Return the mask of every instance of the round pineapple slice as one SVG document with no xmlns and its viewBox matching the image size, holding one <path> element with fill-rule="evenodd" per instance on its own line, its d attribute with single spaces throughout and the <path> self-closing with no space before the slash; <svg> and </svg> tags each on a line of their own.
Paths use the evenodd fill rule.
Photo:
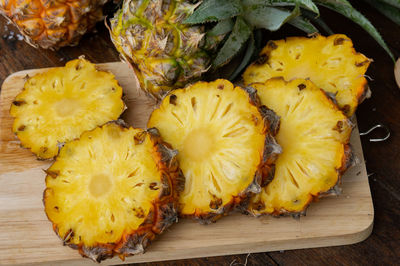
<svg viewBox="0 0 400 266">
<path fill-rule="evenodd" d="M 294 37 L 276 41 L 270 41 L 260 54 L 260 58 L 247 68 L 243 76 L 246 85 L 256 82 L 262 83 L 273 77 L 282 77 L 286 80 L 297 78 L 309 79 L 315 83 L 318 87 L 335 96 L 337 102 L 342 111 L 348 116 L 353 115 L 358 104 L 368 96 L 369 90 L 366 78 L 364 77 L 371 60 L 354 50 L 352 40 L 344 35 L 338 34 L 327 37 L 317 35 L 312 38 L 298 37 Z"/>
<path fill-rule="evenodd" d="M 62 148 L 54 163 L 46 172 L 46 188 L 44 192 L 44 199 L 45 211 L 49 219 L 53 224 L 53 229 L 65 244 L 78 250 L 84 256 L 99 262 L 116 254 L 122 257 L 135 254 L 142 253 L 152 239 L 177 220 L 176 203 L 178 199 L 178 192 L 184 188 L 184 178 L 178 166 L 176 158 L 176 151 L 172 150 L 169 145 L 162 142 L 157 130 L 153 129 L 146 131 L 139 129 L 125 128 L 115 123 L 110 123 L 92 130 L 83 133 L 80 139 L 69 142 Z"/>
<path fill-rule="evenodd" d="M 256 93 L 254 89 L 247 91 L 239 87 L 235 87 L 228 80 L 217 80 L 213 82 L 199 82 L 184 89 L 175 90 L 164 99 L 159 108 L 153 112 L 148 123 L 148 127 L 155 127 L 160 131 L 161 137 L 179 151 L 178 158 L 180 166 L 186 179 L 184 190 L 180 197 L 180 214 L 184 216 L 193 217 L 203 224 L 213 222 L 229 212 L 232 208 L 246 206 L 250 194 L 259 192 L 262 175 L 267 176 L 273 169 L 273 163 L 280 148 L 269 133 L 276 130 L 279 124 L 279 120 L 270 110 L 262 109 L 262 113 L 259 112 Z"/>
<path fill-rule="evenodd" d="M 300 213 L 304 211 L 312 199 L 331 189 L 337 184 L 342 173 L 346 170 L 350 163 L 351 153 L 349 146 L 349 141 L 352 129 L 352 125 L 347 118 L 328 97 L 309 80 L 297 79 L 287 83 L 282 78 L 274 78 L 263 84 L 256 83 L 251 86 L 257 89 L 261 102 L 276 112 L 281 118 L 280 128 L 276 136 L 277 141 L 283 150 L 276 162 L 275 175 L 272 181 L 267 186 L 263 188 L 261 193 L 253 197 L 249 206 L 249 212 L 255 215 L 266 214 L 272 214 L 276 215 L 288 213 Z"/>
<path fill-rule="evenodd" d="M 122 100 L 122 90 L 113 74 L 96 70 L 96 66 L 83 59 L 77 59 L 67 63 L 65 67 L 55 68 L 29 78 L 25 83 L 23 91 L 17 95 L 11 106 L 10 113 L 15 119 L 13 125 L 13 131 L 20 140 L 22 146 L 28 148 L 41 159 L 50 159 L 57 155 L 59 144 L 79 137 L 84 131 L 92 129 L 109 121 L 116 120 L 124 110 L 125 106 Z"/>
</svg>

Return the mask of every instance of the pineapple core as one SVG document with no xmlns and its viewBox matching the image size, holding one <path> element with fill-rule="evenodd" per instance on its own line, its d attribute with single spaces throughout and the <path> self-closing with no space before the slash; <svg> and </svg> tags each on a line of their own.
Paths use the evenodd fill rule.
<svg viewBox="0 0 400 266">
<path fill-rule="evenodd" d="M 89 184 L 88 189 L 92 196 L 97 197 L 103 196 L 104 195 L 111 191 L 112 183 L 112 182 L 109 176 L 105 174 L 98 174 L 92 176 L 90 181 Z"/>
<path fill-rule="evenodd" d="M 65 117 L 74 115 L 74 114 L 79 112 L 80 106 L 79 99 L 65 98 L 54 103 L 53 108 L 54 109 L 56 114 L 60 117 Z"/>
<path fill-rule="evenodd" d="M 208 159 L 210 155 L 212 155 L 215 145 L 215 140 L 211 133 L 206 129 L 197 129 L 188 134 L 184 142 L 182 152 L 184 157 L 187 157 L 192 160 L 196 161 L 200 161 L 204 159 Z"/>
</svg>

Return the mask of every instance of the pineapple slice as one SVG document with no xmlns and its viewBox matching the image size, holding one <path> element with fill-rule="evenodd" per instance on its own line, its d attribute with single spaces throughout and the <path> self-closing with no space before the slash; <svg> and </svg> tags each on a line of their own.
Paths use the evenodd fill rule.
<svg viewBox="0 0 400 266">
<path fill-rule="evenodd" d="M 352 128 L 351 124 L 347 118 L 328 97 L 309 80 L 297 79 L 287 83 L 281 78 L 270 79 L 264 84 L 255 83 L 251 86 L 257 89 L 262 103 L 274 110 L 281 119 L 280 128 L 276 137 L 277 141 L 281 146 L 284 152 L 277 158 L 274 180 L 263 188 L 261 193 L 253 197 L 249 206 L 249 212 L 255 215 L 266 214 L 272 214 L 277 215 L 287 213 L 298 213 L 304 211 L 311 201 L 320 194 L 328 191 L 337 184 L 341 175 L 349 165 L 351 152 L 348 144 Z"/>
<path fill-rule="evenodd" d="M 124 110 L 125 106 L 122 100 L 122 90 L 113 74 L 102 71 L 97 71 L 95 65 L 83 59 L 77 59 L 67 63 L 65 67 L 55 68 L 43 73 L 35 75 L 27 80 L 21 93 L 17 95 L 11 106 L 10 113 L 15 119 L 13 125 L 13 131 L 21 141 L 22 146 L 28 148 L 41 159 L 50 159 L 58 154 L 58 144 L 77 138 L 86 130 L 90 130 L 109 121 L 117 119 Z"/>
<path fill-rule="evenodd" d="M 354 50 L 352 41 L 347 36 L 338 34 L 327 37 L 317 35 L 312 38 L 294 37 L 283 40 L 275 41 L 270 41 L 262 51 L 259 59 L 247 68 L 243 76 L 246 85 L 256 82 L 262 83 L 273 77 L 282 77 L 287 80 L 298 78 L 310 79 L 318 86 L 336 97 L 336 100 L 339 106 L 347 116 L 353 115 L 357 106 L 370 92 L 364 75 L 366 72 L 371 60 Z"/>
<path fill-rule="evenodd" d="M 81 254 L 98 262 L 116 254 L 122 257 L 143 252 L 146 246 L 160 233 L 177 220 L 176 205 L 179 189 L 183 189 L 184 178 L 178 166 L 175 152 L 162 142 L 157 130 L 153 129 L 146 131 L 139 129 L 125 128 L 115 123 L 109 123 L 90 131 L 84 132 L 79 140 L 70 141 L 62 148 L 54 163 L 46 172 L 46 188 L 44 192 L 44 199 L 45 211 L 57 235 L 70 247 L 78 249 Z"/>
<path fill-rule="evenodd" d="M 164 140 L 171 144 L 173 148 L 179 151 L 178 158 L 180 166 L 186 179 L 185 188 L 180 197 L 181 215 L 195 218 L 201 223 L 211 223 L 226 214 L 233 208 L 242 205 L 246 205 L 250 193 L 259 193 L 262 174 L 266 175 L 271 172 L 276 155 L 281 150 L 269 133 L 276 130 L 279 124 L 278 119 L 271 111 L 262 109 L 262 115 L 259 111 L 256 93 L 254 89 L 247 91 L 233 85 L 228 80 L 217 80 L 213 82 L 199 82 L 184 89 L 175 90 L 164 99 L 159 108 L 153 112 L 148 123 L 148 127 L 156 127 Z"/>
</svg>

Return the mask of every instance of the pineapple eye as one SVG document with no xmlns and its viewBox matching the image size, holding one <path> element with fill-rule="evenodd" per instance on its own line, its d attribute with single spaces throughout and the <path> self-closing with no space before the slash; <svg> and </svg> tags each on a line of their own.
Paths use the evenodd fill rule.
<svg viewBox="0 0 400 266">
<path fill-rule="evenodd" d="M 20 106 L 25 104 L 27 103 L 23 100 L 15 100 L 14 102 L 13 100 L 13 105 L 18 106 Z"/>
<path fill-rule="evenodd" d="M 306 88 L 306 85 L 304 84 L 299 84 L 298 87 L 300 91 Z"/>
<path fill-rule="evenodd" d="M 172 94 L 171 94 L 169 98 L 169 103 L 175 105 L 176 105 L 177 97 L 176 95 Z"/>
</svg>

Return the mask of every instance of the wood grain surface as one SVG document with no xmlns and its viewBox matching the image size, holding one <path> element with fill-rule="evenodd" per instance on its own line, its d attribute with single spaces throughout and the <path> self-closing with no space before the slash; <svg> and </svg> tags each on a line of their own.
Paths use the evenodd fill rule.
<svg viewBox="0 0 400 266">
<path fill-rule="evenodd" d="M 271 217 L 254 218 L 237 213 L 226 217 L 214 224 L 205 226 L 190 220 L 182 219 L 154 242 L 145 254 L 127 258 L 125 262 L 135 262 L 176 259 L 242 253 L 341 245 L 356 243 L 368 237 L 372 229 L 373 219 L 373 206 L 357 128 L 350 139 L 356 155 L 359 160 L 358 164 L 347 171 L 343 178 L 342 186 L 344 193 L 338 197 L 325 198 L 308 209 L 307 216 L 297 220 L 290 217 L 275 218 Z M 0 122 L 1 126 L 0 137 L 0 197 L 2 201 L 10 203 L 0 205 L 0 261 L 7 264 L 16 263 L 48 262 L 82 264 L 92 264 L 88 259 L 82 259 L 76 251 L 64 246 L 52 230 L 43 210 L 42 198 L 45 174 L 42 169 L 46 169 L 50 163 L 36 160 L 29 150 L 21 148 L 11 129 L 13 120 L 8 111 L 13 100 L 23 87 L 26 75 L 31 76 L 42 70 L 28 70 L 13 74 L 3 82 L 0 97 Z M 130 68 L 124 63 L 101 64 L 98 68 L 114 73 L 120 84 L 124 89 L 125 99 L 128 108 L 123 115 L 124 120 L 132 126 L 145 128 L 149 116 L 156 105 L 138 89 L 136 80 Z M 104 263 L 119 263 L 118 257 Z M 242 236 L 246 231 L 247 237 Z"/>
<path fill-rule="evenodd" d="M 335 33 L 343 33 L 352 38 L 357 50 L 374 59 L 367 73 L 373 80 L 369 82 L 372 92 L 372 98 L 367 100 L 359 107 L 357 112 L 358 124 L 361 131 L 365 131 L 375 124 L 380 123 L 384 124 L 390 128 L 392 135 L 388 141 L 381 143 L 370 143 L 367 137 L 361 138 L 366 163 L 368 172 L 375 213 L 374 226 L 371 236 L 366 240 L 358 244 L 332 247 L 254 253 L 235 255 L 146 263 L 138 264 L 151 266 L 160 265 L 242 265 L 246 263 L 250 265 L 396 265 L 400 256 L 400 176 L 400 137 L 398 133 L 400 129 L 400 90 L 397 88 L 393 74 L 393 62 L 370 36 L 359 27 L 343 17 L 328 10 L 321 8 L 321 16 Z M 97 33 L 91 33 L 85 36 L 77 47 L 71 47 L 63 48 L 57 51 L 37 50 L 25 43 L 9 37 L 10 30 L 16 32 L 16 29 L 7 24 L 5 19 L 0 18 L 0 85 L 11 74 L 21 70 L 64 65 L 66 61 L 74 59 L 83 54 L 93 62 L 100 63 L 118 61 L 118 55 L 103 24 L 99 23 L 97 27 Z M 381 33 L 396 57 L 400 57 L 400 27 L 372 9 L 362 1 L 351 1 L 353 5 L 371 20 Z M 281 31 L 274 33 L 266 33 L 266 39 L 279 39 L 289 36 L 300 36 L 305 34 L 289 26 L 285 26 Z M 0 199 L 0 206 L 11 204 Z M 243 232 L 243 237 L 247 237 L 247 232 Z M 0 220 L 5 217 L 0 216 Z M 164 259 L 160 257 L 158 261 Z"/>
</svg>

